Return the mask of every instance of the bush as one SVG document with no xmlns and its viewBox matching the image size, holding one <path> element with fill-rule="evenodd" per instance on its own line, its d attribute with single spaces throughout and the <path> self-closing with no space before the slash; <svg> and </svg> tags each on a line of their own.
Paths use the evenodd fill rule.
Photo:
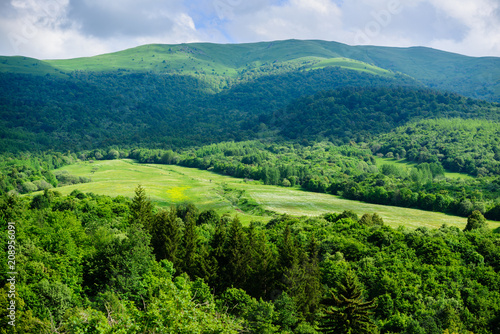
<svg viewBox="0 0 500 334">
<path fill-rule="evenodd" d="M 38 188 L 34 183 L 30 182 L 24 182 L 20 187 L 19 192 L 22 193 L 28 193 L 33 192 L 38 190 Z"/>
<path fill-rule="evenodd" d="M 52 184 L 51 184 L 44 180 L 36 180 L 32 182 L 37 188 L 37 190 L 42 190 L 51 189 L 53 188 Z"/>
<path fill-rule="evenodd" d="M 470 230 L 486 227 L 486 220 L 484 216 L 482 215 L 480 211 L 476 210 L 475 209 L 469 217 L 468 216 L 467 224 L 464 230 L 465 231 L 472 231 Z"/>
</svg>

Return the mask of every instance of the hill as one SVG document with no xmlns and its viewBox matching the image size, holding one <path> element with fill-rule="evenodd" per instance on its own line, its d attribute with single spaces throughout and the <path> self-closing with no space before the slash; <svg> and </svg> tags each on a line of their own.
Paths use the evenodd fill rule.
<svg viewBox="0 0 500 334">
<path fill-rule="evenodd" d="M 388 76 L 398 72 L 412 77 L 428 87 L 455 92 L 469 97 L 500 101 L 500 84 L 497 79 L 500 75 L 500 57 L 470 57 L 423 47 L 399 48 L 368 46 L 351 46 L 340 43 L 316 40 L 286 40 L 282 41 L 239 44 L 226 44 L 196 43 L 173 45 L 146 45 L 114 53 L 84 58 L 40 61 L 21 57 L 0 57 L 0 72 L 35 73 L 44 75 L 48 73 L 65 76 L 75 71 L 151 71 L 155 73 L 169 73 L 197 75 L 217 79 L 242 79 L 264 74 L 336 66 Z"/>
<path fill-rule="evenodd" d="M 292 139 L 305 138 L 316 140 L 329 139 L 333 141 L 338 138 L 347 140 L 355 138 L 359 142 L 378 134 L 391 131 L 395 127 L 403 125 L 412 120 L 417 120 L 433 118 L 480 118 L 492 120 L 497 120 L 499 116 L 499 105 L 473 100 L 457 94 L 441 93 L 434 90 L 403 87 L 392 88 L 382 87 L 348 87 L 330 91 L 323 91 L 314 95 L 300 98 L 274 113 L 272 124 L 280 130 L 280 134 Z"/>
<path fill-rule="evenodd" d="M 75 72 L 70 79 L 59 76 L 42 76 L 8 73 L 0 74 L 0 134 L 3 146 L 0 151 L 39 150 L 53 149 L 62 150 L 78 150 L 115 145 L 161 145 L 171 147 L 195 145 L 228 140 L 239 140 L 256 137 L 259 132 L 266 131 L 260 126 L 269 120 L 275 110 L 283 108 L 291 101 L 301 96 L 313 94 L 324 90 L 352 86 L 360 87 L 373 86 L 397 87 L 415 85 L 414 81 L 404 76 L 396 75 L 392 77 L 376 75 L 361 71 L 329 67 L 314 70 L 267 75 L 243 82 L 221 91 L 201 77 L 174 74 L 168 75 L 145 72 Z"/>
</svg>

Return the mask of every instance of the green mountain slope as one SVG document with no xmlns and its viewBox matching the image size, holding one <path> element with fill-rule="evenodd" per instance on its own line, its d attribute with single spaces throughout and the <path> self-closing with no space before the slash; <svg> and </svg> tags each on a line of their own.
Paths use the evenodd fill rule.
<svg viewBox="0 0 500 334">
<path fill-rule="evenodd" d="M 57 70 L 66 72 L 79 71 L 151 71 L 157 73 L 186 74 L 202 76 L 205 80 L 209 77 L 248 79 L 264 75 L 283 73 L 300 70 L 318 69 L 330 66 L 335 66 L 390 77 L 395 76 L 392 72 L 361 61 L 343 57 L 333 49 L 325 48 L 315 42 L 299 41 L 282 41 L 273 43 L 229 44 L 224 45 L 207 43 L 198 43 L 175 45 L 146 45 L 114 53 L 92 57 L 62 60 L 47 60 L 46 63 L 52 66 Z"/>
<path fill-rule="evenodd" d="M 0 72 L 38 73 L 39 74 L 80 71 L 152 71 L 158 73 L 192 74 L 212 78 L 246 78 L 269 73 L 280 73 L 329 66 L 337 66 L 359 70 L 366 70 L 378 75 L 391 75 L 391 73 L 400 72 L 412 77 L 429 87 L 456 92 L 471 97 L 500 101 L 500 57 L 470 57 L 423 47 L 400 48 L 369 46 L 350 46 L 340 43 L 316 40 L 286 40 L 282 41 L 239 44 L 226 44 L 196 43 L 173 45 L 146 45 L 118 52 L 91 57 L 62 60 L 46 60 L 33 67 L 34 61 L 26 57 L 24 61 L 10 57 L 0 57 Z"/>
<path fill-rule="evenodd" d="M 413 85 L 413 81 L 403 76 L 385 77 L 359 71 L 328 67 L 314 70 L 262 76 L 217 92 L 211 84 L 199 77 L 180 75 L 162 75 L 146 72 L 137 73 L 119 72 L 76 72 L 69 78 L 50 76 L 37 76 L 7 73 L 0 74 L 0 136 L 2 140 L 0 150 L 7 151 L 54 148 L 75 150 L 114 145 L 157 144 L 179 146 L 203 144 L 225 140 L 238 140 L 255 138 L 261 130 L 260 124 L 268 122 L 274 111 L 284 107 L 291 101 L 303 95 L 310 95 L 320 91 L 349 86 L 363 87 L 368 86 L 390 86 Z"/>
<path fill-rule="evenodd" d="M 499 58 L 473 58 L 425 48 L 388 48 L 364 46 L 353 47 L 335 42 L 289 40 L 285 41 L 225 45 L 205 43 L 173 45 L 147 45 L 114 53 L 85 58 L 42 61 L 25 57 L 0 57 L 0 151 L 10 151 L 51 148 L 76 150 L 113 145 L 158 145 L 174 147 L 232 140 L 237 141 L 280 133 L 291 138 L 324 138 L 350 140 L 388 131 L 414 118 L 457 117 L 496 119 L 497 108 L 460 97 L 460 106 L 442 93 L 418 91 L 393 101 L 380 91 L 361 104 L 349 106 L 349 102 L 320 92 L 356 87 L 363 88 L 429 87 L 460 92 L 467 96 L 479 96 L 496 101 L 495 85 L 479 77 L 486 72 L 494 76 Z M 337 117 L 331 110 L 346 109 Z M 305 96 L 312 96 L 301 102 L 292 102 Z M 479 83 L 483 89 L 476 89 Z M 354 114 L 358 120 L 353 123 Z"/>
<path fill-rule="evenodd" d="M 330 91 L 321 92 L 315 95 L 301 98 L 291 103 L 286 107 L 274 113 L 272 124 L 280 129 L 280 133 L 288 138 L 328 139 L 333 140 L 339 138 L 364 140 L 372 135 L 389 131 L 412 120 L 435 118 L 477 118 L 493 120 L 498 120 L 500 113 L 499 105 L 464 97 L 458 94 L 440 93 L 434 90 L 407 88 L 366 87 L 356 88 L 349 87 Z"/>
</svg>

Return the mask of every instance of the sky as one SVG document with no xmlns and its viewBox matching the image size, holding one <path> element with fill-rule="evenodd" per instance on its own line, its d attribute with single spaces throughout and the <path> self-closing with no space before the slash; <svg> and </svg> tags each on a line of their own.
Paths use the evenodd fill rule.
<svg viewBox="0 0 500 334">
<path fill-rule="evenodd" d="M 231 0 L 31 0 L 0 0 L 0 55 L 19 55 L 42 59 L 57 59 L 90 56 L 122 50 L 140 45 L 153 43 L 172 44 L 198 42 L 229 43 L 243 43 L 291 39 L 317 39 L 340 42 L 351 45 L 372 45 L 402 47 L 425 46 L 471 56 L 500 56 L 500 0 Z"/>
</svg>

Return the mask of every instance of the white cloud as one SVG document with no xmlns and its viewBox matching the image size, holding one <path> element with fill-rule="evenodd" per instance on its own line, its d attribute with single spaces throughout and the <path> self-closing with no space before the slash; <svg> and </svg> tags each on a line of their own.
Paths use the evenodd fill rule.
<svg viewBox="0 0 500 334">
<path fill-rule="evenodd" d="M 320 39 L 333 40 L 337 38 L 342 24 L 342 14 L 338 6 L 330 0 L 292 0 L 282 5 L 273 5 L 249 14 L 243 14 L 226 26 L 234 40 L 247 42 L 250 41 L 271 40 L 288 39 L 292 38 L 301 39 Z"/>
<path fill-rule="evenodd" d="M 500 55 L 500 3 L 496 0 L 482 0 L 463 2 L 458 3 L 453 0 L 427 0 L 438 10 L 442 16 L 452 18 L 460 22 L 466 27 L 466 31 L 459 39 L 441 38 L 436 38 L 428 43 L 428 46 L 440 49 L 445 49 L 454 52 L 475 56 Z"/>
<path fill-rule="evenodd" d="M 365 44 L 395 46 L 422 45 L 470 55 L 500 55 L 500 2 L 496 0 L 461 1 L 451 0 L 303 0 L 213 0 L 209 1 L 191 0 L 119 0 L 0 0 L 0 54 L 7 55 L 18 54 L 40 58 L 62 58 L 86 56 L 115 51 L 147 43 L 180 43 L 200 41 L 213 42 L 250 42 L 289 39 L 319 39 L 330 40 L 351 44 Z"/>
</svg>

